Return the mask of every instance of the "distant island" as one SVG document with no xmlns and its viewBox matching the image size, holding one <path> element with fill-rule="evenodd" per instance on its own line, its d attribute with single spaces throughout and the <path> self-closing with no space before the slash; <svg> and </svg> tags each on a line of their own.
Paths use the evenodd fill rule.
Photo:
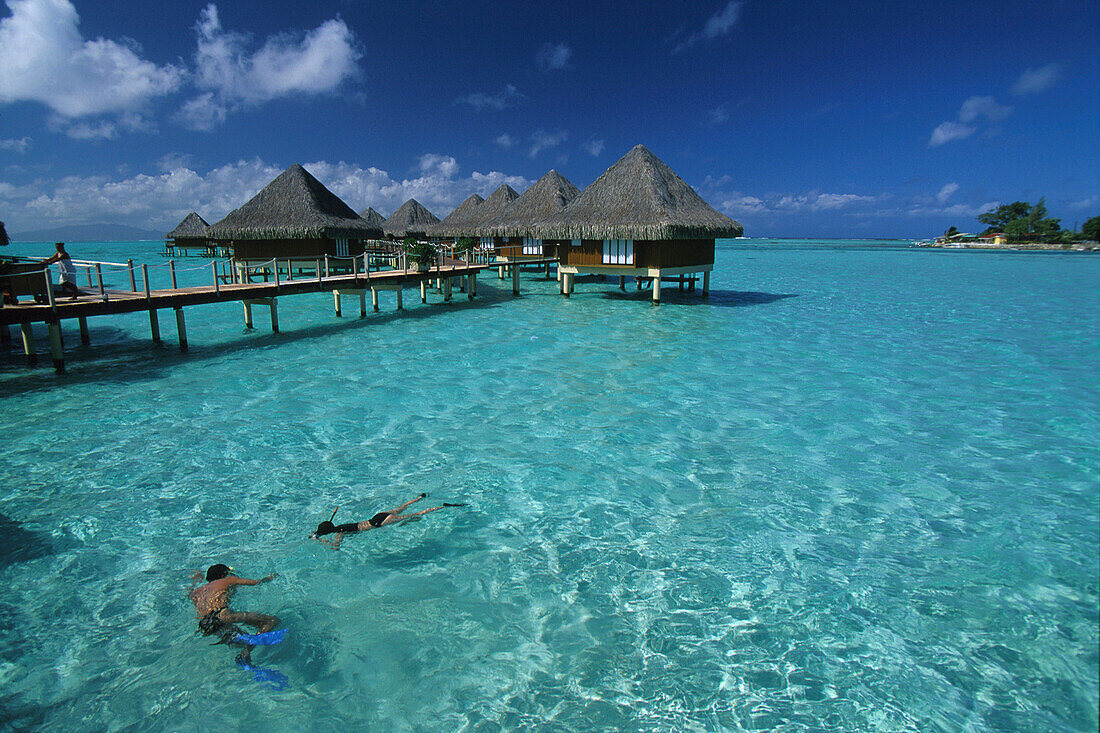
<svg viewBox="0 0 1100 733">
<path fill-rule="evenodd" d="M 123 224 L 96 223 L 55 227 L 30 231 L 9 233 L 11 240 L 28 242 L 79 241 L 97 242 L 159 240 L 164 238 L 165 232 L 144 229 Z"/>
<path fill-rule="evenodd" d="M 978 216 L 976 220 L 989 226 L 980 234 L 962 233 L 953 225 L 941 236 L 930 242 L 921 242 L 922 246 L 997 248 L 1051 250 L 1076 250 L 1091 251 L 1100 250 L 1100 216 L 1092 217 L 1086 221 L 1079 231 L 1061 228 L 1060 219 L 1048 217 L 1045 200 L 1041 198 L 1037 204 L 1018 201 L 1004 205 Z"/>
</svg>

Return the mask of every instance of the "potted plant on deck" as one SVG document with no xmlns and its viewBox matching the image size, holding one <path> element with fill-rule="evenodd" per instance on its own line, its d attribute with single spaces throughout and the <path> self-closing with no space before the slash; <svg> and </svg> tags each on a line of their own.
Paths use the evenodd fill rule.
<svg viewBox="0 0 1100 733">
<path fill-rule="evenodd" d="M 429 271 L 436 264 L 437 258 L 437 251 L 431 243 L 423 241 L 417 241 L 407 237 L 404 242 L 405 250 L 410 261 L 416 265 L 416 269 L 421 272 Z"/>
</svg>

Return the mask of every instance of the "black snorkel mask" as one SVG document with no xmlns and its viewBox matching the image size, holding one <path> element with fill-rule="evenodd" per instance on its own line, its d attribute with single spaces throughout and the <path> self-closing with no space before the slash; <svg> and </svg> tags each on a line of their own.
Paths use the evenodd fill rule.
<svg viewBox="0 0 1100 733">
<path fill-rule="evenodd" d="M 336 507 L 330 517 L 330 519 L 319 524 L 315 532 L 311 534 L 311 538 L 315 538 L 330 534 L 335 532 L 335 526 L 332 521 L 337 513 L 339 507 Z"/>
</svg>

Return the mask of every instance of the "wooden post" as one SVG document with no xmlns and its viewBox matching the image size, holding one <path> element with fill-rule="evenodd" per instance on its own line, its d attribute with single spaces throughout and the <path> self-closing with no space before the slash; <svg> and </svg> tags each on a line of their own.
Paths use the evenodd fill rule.
<svg viewBox="0 0 1100 733">
<path fill-rule="evenodd" d="M 366 289 L 359 289 L 360 311 L 360 319 L 366 316 Z"/>
<path fill-rule="evenodd" d="M 472 300 L 476 296 L 477 280 L 477 272 L 475 271 L 470 273 L 469 278 L 468 299 Z"/>
<path fill-rule="evenodd" d="M 660 300 L 660 286 L 661 280 L 660 271 L 658 270 L 656 275 L 653 279 L 653 293 L 652 300 L 655 305 L 659 304 Z"/>
<path fill-rule="evenodd" d="M 443 278 L 443 286 L 444 302 L 449 302 L 452 297 L 452 284 L 453 278 Z"/>
<path fill-rule="evenodd" d="M 149 308 L 149 315 L 152 340 L 157 344 L 161 344 L 161 339 L 159 325 L 159 321 L 156 308 Z"/>
<path fill-rule="evenodd" d="M 625 276 L 619 276 L 619 288 L 620 290 L 625 292 Z"/>
<path fill-rule="evenodd" d="M 47 324 L 49 336 L 51 354 L 56 373 L 61 374 L 65 372 L 65 368 L 63 348 L 60 324 L 56 321 Z"/>
<path fill-rule="evenodd" d="M 250 301 L 244 300 L 246 301 L 242 301 L 244 312 L 245 326 L 248 330 L 253 328 L 253 323 L 251 305 Z"/>
<path fill-rule="evenodd" d="M 420 285 L 420 292 L 421 302 L 426 304 L 427 288 L 427 280 L 421 280 Z"/>
<path fill-rule="evenodd" d="M 279 291 L 280 281 L 278 269 L 278 263 L 276 259 L 273 259 L 272 261 L 274 282 L 276 294 Z"/>
<path fill-rule="evenodd" d="M 519 278 L 520 272 L 519 262 L 515 262 L 512 266 L 512 293 L 514 296 L 520 294 Z"/>
<path fill-rule="evenodd" d="M 379 311 L 378 290 L 372 287 L 371 289 L 372 297 L 372 305 L 374 313 Z"/>
<path fill-rule="evenodd" d="M 403 310 L 403 285 L 399 284 L 396 291 L 397 295 L 397 310 L 399 311 Z"/>
<path fill-rule="evenodd" d="M 217 270 L 217 265 L 216 261 L 211 263 L 214 287 L 216 294 L 220 294 L 220 285 Z"/>
<path fill-rule="evenodd" d="M 182 351 L 186 351 L 188 348 L 184 313 L 182 307 L 174 307 L 180 349 Z"/>
<path fill-rule="evenodd" d="M 235 256 L 230 258 L 229 263 L 229 269 L 232 276 L 232 283 L 237 284 L 245 282 L 245 276 L 248 271 L 248 266 L 246 265 L 241 266 L 236 260 Z M 247 282 L 251 282 L 250 276 Z"/>
<path fill-rule="evenodd" d="M 703 279 L 702 294 L 705 296 L 709 295 L 710 277 L 710 271 L 705 271 L 703 274 Z"/>
<path fill-rule="evenodd" d="M 50 268 L 47 266 L 44 271 L 46 289 L 47 301 L 51 311 L 56 311 L 55 299 L 54 298 L 52 282 L 50 276 Z"/>
<path fill-rule="evenodd" d="M 85 268 L 88 283 L 88 287 L 90 288 L 94 287 L 92 276 L 92 270 L 90 266 Z"/>
<path fill-rule="evenodd" d="M 35 351 L 32 328 L 29 322 L 21 323 L 21 332 L 23 344 L 28 366 L 33 366 L 37 365 L 38 361 L 37 355 Z"/>
<path fill-rule="evenodd" d="M 336 317 L 342 317 L 341 306 L 341 296 L 339 290 L 333 290 L 334 302 L 334 308 Z"/>
<path fill-rule="evenodd" d="M 288 259 L 287 262 L 287 271 L 288 269 L 287 278 L 288 282 L 293 280 L 293 271 L 292 260 Z"/>
<path fill-rule="evenodd" d="M 277 305 L 277 298 L 271 298 L 270 305 L 271 328 L 273 333 L 278 333 L 279 329 Z"/>
<path fill-rule="evenodd" d="M 128 271 L 129 275 L 130 287 L 131 292 L 137 292 L 134 269 L 133 263 L 133 259 L 128 259 L 127 262 Z"/>
<path fill-rule="evenodd" d="M 498 266 L 498 279 L 504 279 L 504 271 L 505 269 L 503 265 Z"/>
<path fill-rule="evenodd" d="M 103 283 L 101 265 L 96 262 L 95 267 L 100 298 L 104 302 L 108 301 L 104 289 L 104 285 Z"/>
<path fill-rule="evenodd" d="M 80 335 L 82 345 L 90 345 L 90 338 L 87 321 L 87 317 L 81 316 L 78 320 Z"/>
<path fill-rule="evenodd" d="M 548 260 L 545 264 L 545 279 L 549 279 L 550 277 L 551 264 Z"/>
<path fill-rule="evenodd" d="M 330 277 L 330 272 L 329 255 L 326 253 L 324 257 L 324 271 L 325 277 Z"/>
<path fill-rule="evenodd" d="M 143 281 L 143 289 L 146 300 L 150 301 L 150 287 L 148 273 L 148 265 L 144 262 L 141 266 Z"/>
<path fill-rule="evenodd" d="M 170 260 L 169 265 L 171 281 L 171 286 L 173 290 L 178 289 L 174 260 Z"/>
<path fill-rule="evenodd" d="M 316 268 L 318 284 L 320 286 L 322 282 L 322 276 L 323 274 L 321 268 L 321 260 L 317 258 L 316 263 Z"/>
</svg>

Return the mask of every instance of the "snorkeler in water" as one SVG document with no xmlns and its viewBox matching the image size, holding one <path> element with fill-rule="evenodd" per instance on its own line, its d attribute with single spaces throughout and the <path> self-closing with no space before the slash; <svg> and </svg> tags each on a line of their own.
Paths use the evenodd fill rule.
<svg viewBox="0 0 1100 733">
<path fill-rule="evenodd" d="M 427 493 L 421 493 L 419 496 L 390 511 L 379 512 L 368 520 L 338 525 L 334 525 L 332 521 L 339 507 L 334 510 L 330 520 L 320 523 L 315 532 L 311 533 L 310 538 L 319 540 L 338 548 L 345 535 L 361 532 L 401 522 L 448 507 L 463 507 L 467 504 L 444 503 L 438 506 L 407 514 L 399 513 L 411 505 L 427 497 Z M 331 541 L 322 538 L 332 534 L 336 535 Z"/>
<path fill-rule="evenodd" d="M 202 571 L 197 571 L 191 576 L 193 581 L 188 596 L 195 606 L 199 618 L 198 629 L 205 635 L 219 637 L 218 642 L 243 648 L 237 659 L 239 664 L 248 665 L 253 646 L 279 643 L 287 630 L 273 631 L 279 620 L 276 616 L 257 613 L 232 611 L 227 605 L 237 586 L 263 584 L 278 576 L 275 572 L 257 581 L 232 575 L 233 569 L 225 564 L 214 564 L 205 573 L 206 584 L 195 589 L 195 584 L 203 579 Z M 256 627 L 258 634 L 245 634 L 237 624 L 246 624 Z"/>
</svg>

